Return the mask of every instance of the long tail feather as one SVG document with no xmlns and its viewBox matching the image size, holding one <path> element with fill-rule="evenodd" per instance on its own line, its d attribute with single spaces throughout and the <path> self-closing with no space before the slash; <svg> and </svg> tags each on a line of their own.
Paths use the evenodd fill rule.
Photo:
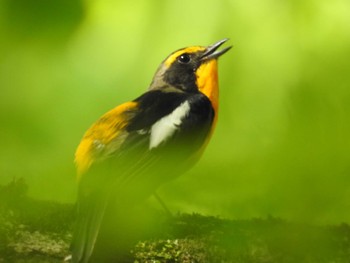
<svg viewBox="0 0 350 263">
<path fill-rule="evenodd" d="M 104 215 L 107 202 L 106 196 L 95 196 L 89 196 L 89 198 L 84 200 L 80 200 L 78 211 L 78 220 L 75 227 L 74 238 L 72 242 L 71 248 L 72 252 L 72 263 L 88 263 L 93 251 L 98 235 L 102 220 Z"/>
</svg>

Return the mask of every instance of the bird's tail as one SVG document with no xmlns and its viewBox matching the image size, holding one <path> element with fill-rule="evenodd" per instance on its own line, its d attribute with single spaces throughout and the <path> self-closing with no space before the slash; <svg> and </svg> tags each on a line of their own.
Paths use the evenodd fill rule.
<svg viewBox="0 0 350 263">
<path fill-rule="evenodd" d="M 97 194 L 95 195 L 90 195 L 89 197 L 81 198 L 78 204 L 78 219 L 76 223 L 73 238 L 71 245 L 72 257 L 72 263 L 88 263 L 92 254 L 100 229 L 101 223 L 103 219 L 107 203 L 107 199 L 106 195 Z"/>
</svg>

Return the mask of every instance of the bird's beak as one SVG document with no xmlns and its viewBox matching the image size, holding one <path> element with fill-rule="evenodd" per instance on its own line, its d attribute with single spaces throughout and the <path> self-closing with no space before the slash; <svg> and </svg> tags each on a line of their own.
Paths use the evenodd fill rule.
<svg viewBox="0 0 350 263">
<path fill-rule="evenodd" d="M 207 61 L 213 59 L 217 59 L 217 58 L 225 53 L 233 47 L 231 46 L 227 47 L 221 50 L 217 51 L 218 48 L 227 41 L 230 39 L 226 38 L 224 39 L 219 41 L 207 47 L 201 57 L 201 61 Z"/>
</svg>

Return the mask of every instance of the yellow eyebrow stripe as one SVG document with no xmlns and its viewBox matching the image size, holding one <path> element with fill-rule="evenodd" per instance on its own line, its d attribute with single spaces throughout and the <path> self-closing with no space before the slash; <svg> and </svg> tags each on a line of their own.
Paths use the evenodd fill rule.
<svg viewBox="0 0 350 263">
<path fill-rule="evenodd" d="M 194 53 L 196 52 L 205 50 L 205 47 L 199 46 L 191 46 L 193 47 L 188 47 L 177 51 L 173 53 L 165 60 L 164 64 L 168 67 L 176 60 L 176 58 L 182 54 L 189 53 Z"/>
</svg>

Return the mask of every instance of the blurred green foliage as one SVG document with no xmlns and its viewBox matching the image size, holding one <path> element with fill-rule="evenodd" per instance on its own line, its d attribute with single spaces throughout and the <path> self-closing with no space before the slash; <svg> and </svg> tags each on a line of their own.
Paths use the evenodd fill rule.
<svg viewBox="0 0 350 263">
<path fill-rule="evenodd" d="M 350 11 L 350 2 L 346 0 L 260 1 L 225 0 L 221 1 L 113 1 L 53 0 L 48 2 L 39 0 L 22 1 L 2 0 L 0 4 L 0 139 L 0 183 L 7 183 L 16 178 L 24 177 L 29 184 L 29 194 L 37 198 L 70 202 L 75 200 L 76 185 L 73 161 L 75 149 L 84 131 L 103 113 L 121 103 L 134 98 L 146 90 L 158 65 L 170 52 L 188 45 L 207 45 L 226 37 L 231 38 L 232 50 L 220 59 L 220 74 L 221 93 L 220 116 L 215 134 L 202 160 L 190 172 L 162 188 L 160 193 L 172 210 L 227 216 L 238 219 L 272 215 L 288 219 L 324 223 L 350 221 Z"/>
</svg>

